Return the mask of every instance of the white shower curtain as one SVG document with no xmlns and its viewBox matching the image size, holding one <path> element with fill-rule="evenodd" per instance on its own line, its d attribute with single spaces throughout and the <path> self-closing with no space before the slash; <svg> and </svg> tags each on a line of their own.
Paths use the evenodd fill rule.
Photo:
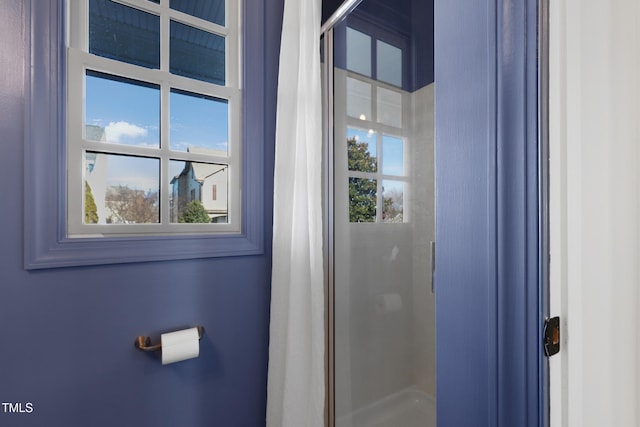
<svg viewBox="0 0 640 427">
<path fill-rule="evenodd" d="M 321 16 L 321 0 L 285 0 L 281 44 L 277 108 L 272 278 L 267 413 L 267 427 L 320 427 L 324 425 L 325 385 L 325 353 L 321 182 L 322 128 L 320 65 L 319 49 Z"/>
</svg>

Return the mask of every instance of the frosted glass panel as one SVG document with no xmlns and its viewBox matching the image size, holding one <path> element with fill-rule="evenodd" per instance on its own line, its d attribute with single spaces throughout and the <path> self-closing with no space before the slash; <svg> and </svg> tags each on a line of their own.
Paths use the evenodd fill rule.
<svg viewBox="0 0 640 427">
<path fill-rule="evenodd" d="M 371 93 L 372 89 L 370 84 L 361 81 L 353 78 L 347 77 L 347 115 L 351 117 L 358 118 L 361 120 L 371 120 Z"/>
<path fill-rule="evenodd" d="M 371 77 L 371 37 L 363 33 L 351 28 L 347 28 L 347 69 Z"/>
<path fill-rule="evenodd" d="M 389 90 L 380 86 L 377 91 L 377 121 L 384 124 L 395 127 L 400 128 L 402 127 L 402 119 L 403 115 L 402 102 L 402 95 L 400 92 Z"/>
<path fill-rule="evenodd" d="M 377 76 L 378 80 L 392 84 L 399 87 L 402 87 L 402 50 L 396 47 L 379 40 L 377 42 Z"/>
</svg>

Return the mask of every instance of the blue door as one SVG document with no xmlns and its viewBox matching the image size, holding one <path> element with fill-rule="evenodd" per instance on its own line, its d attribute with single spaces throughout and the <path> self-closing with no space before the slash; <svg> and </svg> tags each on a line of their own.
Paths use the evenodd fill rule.
<svg viewBox="0 0 640 427">
<path fill-rule="evenodd" d="M 459 1 L 436 1 L 435 15 L 436 147 L 436 294 L 438 427 L 491 426 L 515 427 L 544 425 L 543 360 L 540 345 L 540 328 L 543 306 L 539 290 L 538 164 L 537 5 L 535 1 L 512 2 L 499 0 Z"/>
</svg>

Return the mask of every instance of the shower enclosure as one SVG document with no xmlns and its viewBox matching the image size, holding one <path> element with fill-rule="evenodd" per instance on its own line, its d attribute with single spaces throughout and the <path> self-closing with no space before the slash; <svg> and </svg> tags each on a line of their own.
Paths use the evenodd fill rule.
<svg viewBox="0 0 640 427">
<path fill-rule="evenodd" d="M 346 2 L 325 25 L 322 35 L 323 77 L 325 88 L 326 192 L 327 242 L 329 278 L 329 426 L 341 427 L 387 426 L 392 427 L 435 427 L 435 305 L 432 264 L 435 231 L 434 187 L 434 105 L 433 28 L 433 2 L 422 0 L 364 0 Z"/>
</svg>

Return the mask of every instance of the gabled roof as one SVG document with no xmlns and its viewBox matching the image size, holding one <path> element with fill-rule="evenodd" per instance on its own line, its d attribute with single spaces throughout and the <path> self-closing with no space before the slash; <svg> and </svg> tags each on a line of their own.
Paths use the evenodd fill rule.
<svg viewBox="0 0 640 427">
<path fill-rule="evenodd" d="M 181 173 L 174 177 L 171 182 L 172 184 L 182 176 L 186 175 L 190 169 L 193 170 L 193 179 L 202 183 L 206 179 L 211 176 L 226 169 L 229 165 L 225 164 L 205 163 L 193 162 L 185 162 L 185 167 L 181 172 Z M 214 156 L 225 157 L 228 155 L 225 151 L 199 147 L 188 147 L 186 152 L 197 154 L 202 154 Z"/>
</svg>

